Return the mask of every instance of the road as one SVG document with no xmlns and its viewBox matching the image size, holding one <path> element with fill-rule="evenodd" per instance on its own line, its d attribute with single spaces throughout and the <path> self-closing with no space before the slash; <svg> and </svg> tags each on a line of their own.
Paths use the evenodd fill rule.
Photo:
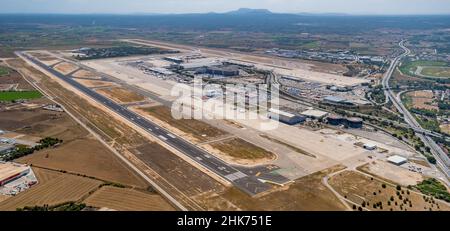
<svg viewBox="0 0 450 231">
<path fill-rule="evenodd" d="M 210 154 L 204 150 L 169 132 L 163 128 L 130 110 L 124 106 L 120 105 L 104 96 L 81 84 L 70 77 L 60 73 L 29 55 L 24 53 L 20 53 L 21 56 L 65 82 L 113 111 L 130 122 L 145 130 L 146 132 L 179 151 L 187 156 L 207 169 L 233 184 L 233 185 L 252 196 L 270 189 L 270 185 L 263 183 L 253 176 L 249 176 L 240 171 L 216 157 Z"/>
<path fill-rule="evenodd" d="M 386 98 L 386 102 L 390 100 L 396 108 L 404 117 L 405 122 L 413 129 L 420 132 L 415 133 L 424 143 L 424 144 L 430 148 L 431 152 L 437 161 L 436 165 L 443 171 L 447 178 L 450 178 L 450 158 L 446 154 L 436 143 L 431 137 L 429 136 L 433 134 L 432 132 L 424 129 L 421 126 L 406 108 L 401 101 L 400 94 L 396 96 L 388 84 L 401 59 L 405 57 L 411 53 L 411 52 L 408 48 L 404 46 L 404 39 L 398 44 L 405 52 L 392 60 L 391 64 L 383 78 L 382 83 L 384 91 Z"/>
</svg>

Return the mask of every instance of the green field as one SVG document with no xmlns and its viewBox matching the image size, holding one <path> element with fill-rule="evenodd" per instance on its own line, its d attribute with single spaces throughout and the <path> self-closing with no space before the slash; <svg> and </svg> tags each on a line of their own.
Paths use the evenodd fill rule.
<svg viewBox="0 0 450 231">
<path fill-rule="evenodd" d="M 439 78 L 450 78 L 450 67 L 424 67 L 421 72 L 422 75 Z"/>
<path fill-rule="evenodd" d="M 431 61 L 425 61 L 419 60 L 417 61 L 409 61 L 402 63 L 402 65 L 400 67 L 400 71 L 404 74 L 409 75 L 416 76 L 415 73 L 417 69 L 419 66 L 424 67 L 425 67 L 424 70 L 429 68 L 434 69 L 436 69 L 436 67 L 445 67 L 449 65 L 445 62 Z M 423 71 L 422 74 L 424 74 Z M 434 75 L 429 75 L 432 76 Z"/>
<path fill-rule="evenodd" d="M 307 49 L 316 49 L 320 46 L 320 42 L 318 41 L 311 41 L 313 42 L 309 42 L 301 46 L 302 48 Z"/>
<path fill-rule="evenodd" d="M 0 76 L 8 75 L 9 74 L 9 70 L 8 69 L 4 67 L 0 67 Z"/>
<path fill-rule="evenodd" d="M 40 92 L 36 91 L 8 91 L 4 92 L 0 92 L 0 101 L 10 101 L 22 99 L 34 99 L 39 98 L 42 96 Z"/>
</svg>

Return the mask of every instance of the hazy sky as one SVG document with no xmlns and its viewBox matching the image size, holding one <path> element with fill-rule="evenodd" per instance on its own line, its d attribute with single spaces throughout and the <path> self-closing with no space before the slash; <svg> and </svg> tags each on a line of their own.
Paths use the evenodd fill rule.
<svg viewBox="0 0 450 231">
<path fill-rule="evenodd" d="M 296 13 L 300 12 L 321 13 L 339 13 L 362 14 L 450 14 L 450 0 L 0 0 L 0 13 L 180 13 L 203 12 L 223 12 L 232 10 L 243 7 L 250 8 L 265 8 L 277 12 L 287 12 Z"/>
</svg>

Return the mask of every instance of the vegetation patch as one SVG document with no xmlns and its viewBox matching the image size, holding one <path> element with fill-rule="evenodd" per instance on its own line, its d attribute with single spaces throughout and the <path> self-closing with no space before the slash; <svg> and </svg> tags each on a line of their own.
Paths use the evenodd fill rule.
<svg viewBox="0 0 450 231">
<path fill-rule="evenodd" d="M 9 161 L 31 154 L 35 152 L 33 151 L 38 151 L 47 148 L 55 146 L 63 142 L 63 140 L 57 138 L 47 137 L 45 138 L 40 140 L 38 145 L 35 146 L 30 148 L 23 145 L 19 145 L 15 150 L 1 157 L 0 158 L 1 159 L 5 161 Z"/>
<path fill-rule="evenodd" d="M 24 99 L 34 99 L 39 98 L 43 95 L 38 91 L 6 91 L 4 92 L 0 92 L 0 101 L 12 101 Z"/>
<path fill-rule="evenodd" d="M 443 62 L 433 61 L 427 61 L 420 60 L 416 61 L 409 61 L 402 63 L 402 65 L 400 67 L 400 71 L 404 74 L 406 74 L 416 76 L 415 73 L 420 66 L 425 67 L 423 66 L 430 67 L 443 67 L 447 66 L 447 63 Z"/>
<path fill-rule="evenodd" d="M 3 67 L 0 66 L 0 77 L 3 76 L 4 76 L 9 74 L 9 70 L 7 68 Z"/>
<path fill-rule="evenodd" d="M 26 206 L 22 208 L 17 208 L 17 211 L 82 211 L 86 206 L 85 204 L 81 203 L 68 202 L 58 205 L 52 206 L 46 205 L 48 204 L 41 206 Z"/>
<path fill-rule="evenodd" d="M 422 75 L 434 77 L 441 78 L 450 78 L 450 67 L 424 67 L 421 72 Z"/>
<path fill-rule="evenodd" d="M 431 178 L 423 181 L 415 186 L 415 187 L 423 193 L 445 201 L 450 203 L 450 194 L 444 185 L 437 180 L 433 178 Z"/>
</svg>

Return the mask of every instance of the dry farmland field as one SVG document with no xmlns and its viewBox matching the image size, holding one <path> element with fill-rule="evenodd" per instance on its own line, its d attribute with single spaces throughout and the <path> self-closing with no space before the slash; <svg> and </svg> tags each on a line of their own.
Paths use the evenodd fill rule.
<svg viewBox="0 0 450 231">
<path fill-rule="evenodd" d="M 91 179 L 67 174 L 63 174 L 47 180 L 34 186 L 30 189 L 0 203 L 0 210 L 15 210 L 18 208 L 22 208 L 26 206 L 31 206 L 55 205 L 70 201 L 77 201 L 88 195 L 99 187 L 103 183 L 100 181 Z"/>
<path fill-rule="evenodd" d="M 399 191 L 393 184 L 386 183 L 372 177 L 369 177 L 357 172 L 351 171 L 344 171 L 334 176 L 329 180 L 329 184 L 340 194 L 356 204 L 354 208 L 355 210 L 359 207 L 377 211 L 426 211 L 431 210 L 435 211 L 442 210 L 450 211 L 450 206 L 446 203 L 437 200 L 433 200 L 428 196 L 423 196 L 423 195 L 405 187 L 401 187 Z"/>
<path fill-rule="evenodd" d="M 142 101 L 146 98 L 138 94 L 123 88 L 117 87 L 114 88 L 102 89 L 98 89 L 97 92 L 109 98 L 110 98 L 119 103 L 128 103 Z"/>
<path fill-rule="evenodd" d="M 438 110 L 437 106 L 432 104 L 433 102 L 433 92 L 429 91 L 412 91 L 414 92 L 410 92 L 406 93 L 408 98 L 410 98 L 412 102 L 411 101 L 412 105 L 410 105 L 414 108 L 421 109 L 434 110 Z"/>
<path fill-rule="evenodd" d="M 84 202 L 86 205 L 99 208 L 108 208 L 121 211 L 170 211 L 175 209 L 172 206 L 162 199 L 159 195 L 152 193 L 139 191 L 134 189 L 113 187 L 109 186 L 105 186 L 98 190 L 86 199 Z"/>
</svg>

